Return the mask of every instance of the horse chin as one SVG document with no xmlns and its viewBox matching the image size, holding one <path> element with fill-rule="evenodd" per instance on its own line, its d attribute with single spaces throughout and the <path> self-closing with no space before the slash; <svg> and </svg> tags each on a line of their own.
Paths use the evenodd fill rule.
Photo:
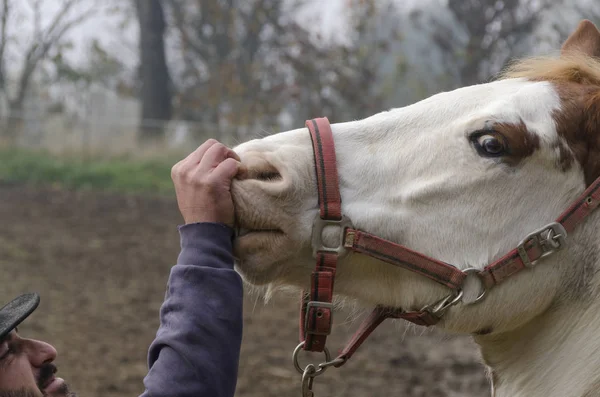
<svg viewBox="0 0 600 397">
<path fill-rule="evenodd" d="M 234 242 L 234 255 L 236 259 L 236 269 L 248 283 L 255 285 L 264 285 L 270 283 L 279 279 L 281 274 L 285 271 L 285 263 L 289 262 L 293 259 L 294 253 L 288 247 L 293 246 L 293 242 L 282 230 L 253 230 L 245 232 L 243 235 L 237 236 Z"/>
</svg>

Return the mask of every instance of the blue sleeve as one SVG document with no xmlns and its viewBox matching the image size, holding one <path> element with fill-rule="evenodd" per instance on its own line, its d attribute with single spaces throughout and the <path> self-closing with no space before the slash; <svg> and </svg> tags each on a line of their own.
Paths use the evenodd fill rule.
<svg viewBox="0 0 600 397">
<path fill-rule="evenodd" d="M 213 223 L 200 223 L 180 226 L 181 248 L 177 263 L 171 270 L 164 302 L 160 309 L 160 326 L 148 352 L 149 371 L 144 379 L 145 391 L 141 397 L 233 397 L 235 392 L 242 335 L 243 286 L 241 278 L 233 269 L 232 241 L 233 230 L 225 225 Z"/>
</svg>

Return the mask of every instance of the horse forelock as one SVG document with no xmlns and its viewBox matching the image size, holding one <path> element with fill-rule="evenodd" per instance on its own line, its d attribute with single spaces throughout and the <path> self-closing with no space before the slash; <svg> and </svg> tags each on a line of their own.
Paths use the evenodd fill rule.
<svg viewBox="0 0 600 397">
<path fill-rule="evenodd" d="M 557 156 L 557 160 L 562 170 L 568 172 L 576 161 L 583 169 L 586 186 L 590 184 L 600 176 L 600 58 L 581 52 L 568 52 L 555 57 L 549 56 L 528 58 L 516 62 L 508 67 L 504 72 L 500 74 L 498 80 L 502 80 L 514 78 L 524 78 L 531 81 L 546 81 L 552 83 L 556 89 L 561 102 L 560 109 L 552 112 L 556 127 L 557 140 L 550 144 Z"/>
<path fill-rule="evenodd" d="M 511 64 L 498 76 L 498 80 L 502 80 L 516 78 L 524 78 L 535 81 L 548 81 L 558 83 L 576 83 L 580 84 L 600 86 L 600 58 L 595 58 L 583 53 L 570 53 L 557 56 L 547 56 L 531 57 L 519 60 Z"/>
</svg>

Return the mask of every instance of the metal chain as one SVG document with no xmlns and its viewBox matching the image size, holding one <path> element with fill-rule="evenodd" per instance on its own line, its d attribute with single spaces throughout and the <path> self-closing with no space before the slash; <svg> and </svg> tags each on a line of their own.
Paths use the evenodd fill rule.
<svg viewBox="0 0 600 397">
<path fill-rule="evenodd" d="M 312 390 L 314 378 L 325 372 L 327 368 L 344 362 L 344 359 L 340 358 L 332 359 L 328 349 L 324 347 L 324 352 L 326 361 L 315 366 L 314 364 L 308 364 L 303 371 L 298 361 L 298 355 L 305 342 L 301 342 L 295 349 L 292 355 L 294 366 L 299 373 L 302 374 L 302 397 L 314 397 L 314 394 Z"/>
</svg>

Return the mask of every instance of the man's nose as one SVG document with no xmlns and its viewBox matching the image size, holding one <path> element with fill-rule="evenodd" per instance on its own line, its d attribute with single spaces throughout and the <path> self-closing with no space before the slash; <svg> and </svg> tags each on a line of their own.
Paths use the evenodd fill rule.
<svg viewBox="0 0 600 397">
<path fill-rule="evenodd" d="M 25 348 L 31 364 L 35 367 L 40 367 L 46 363 L 53 362 L 57 356 L 57 352 L 55 348 L 51 345 L 45 342 L 31 339 L 27 339 L 24 344 L 25 344 Z"/>
</svg>

